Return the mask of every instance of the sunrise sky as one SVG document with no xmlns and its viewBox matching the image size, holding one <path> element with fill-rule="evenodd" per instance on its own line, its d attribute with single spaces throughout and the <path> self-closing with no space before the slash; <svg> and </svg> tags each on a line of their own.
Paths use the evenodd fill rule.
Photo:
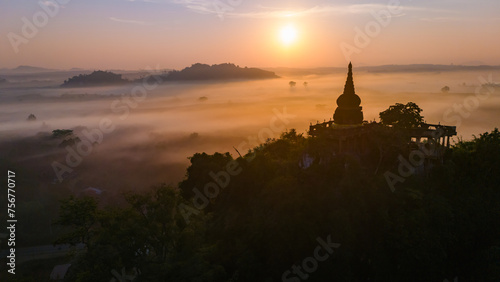
<svg viewBox="0 0 500 282">
<path fill-rule="evenodd" d="M 347 58 L 359 65 L 406 64 L 415 63 L 456 64 L 481 64 L 500 65 L 500 14 L 500 0 L 403 0 L 399 1 L 304 0 L 284 1 L 266 0 L 79 0 L 39 1 L 31 0 L 0 0 L 1 27 L 0 56 L 0 68 L 28 65 L 51 68 L 67 69 L 74 67 L 96 69 L 140 69 L 158 65 L 162 68 L 182 68 L 196 62 L 212 64 L 230 62 L 243 66 L 266 67 L 316 67 L 345 66 Z M 23 36 L 26 19 L 32 24 L 38 22 L 37 31 Z"/>
</svg>

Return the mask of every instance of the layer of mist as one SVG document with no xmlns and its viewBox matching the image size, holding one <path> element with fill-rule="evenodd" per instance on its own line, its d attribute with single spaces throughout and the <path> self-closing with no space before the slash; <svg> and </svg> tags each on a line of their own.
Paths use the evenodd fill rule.
<svg viewBox="0 0 500 282">
<path fill-rule="evenodd" d="M 43 73 L 43 81 L 38 81 L 32 73 L 24 83 L 5 83 L 0 85 L 0 125 L 1 159 L 18 166 L 27 167 L 37 172 L 40 182 L 63 187 L 73 191 L 89 186 L 104 189 L 112 194 L 125 190 L 145 188 L 162 182 L 174 184 L 183 179 L 190 156 L 197 152 L 230 152 L 233 156 L 238 153 L 234 148 L 244 148 L 243 154 L 269 137 L 278 137 L 281 132 L 293 128 L 306 135 L 309 124 L 331 119 L 336 106 L 335 101 L 342 92 L 346 75 L 342 73 L 323 75 L 295 74 L 271 80 L 200 83 L 166 83 L 147 91 L 143 101 L 134 101 L 131 95 L 137 85 L 78 88 L 60 88 L 56 86 L 63 77 L 59 72 L 52 78 Z M 416 102 L 423 110 L 422 114 L 426 122 L 457 126 L 458 138 L 471 139 L 473 135 L 492 130 L 500 124 L 500 117 L 497 113 L 500 108 L 499 88 L 482 89 L 483 99 L 476 98 L 477 105 L 474 104 L 475 93 L 483 83 L 499 81 L 500 71 L 451 72 L 381 73 L 358 72 L 354 69 L 355 92 L 361 97 L 365 121 L 378 121 L 378 114 L 394 103 Z M 52 167 L 54 160 L 64 165 L 67 151 L 50 136 L 53 129 L 72 129 L 79 138 L 83 130 L 91 131 L 98 128 L 103 119 L 111 121 L 114 131 L 103 134 L 102 142 L 93 146 L 89 155 L 83 157 L 72 173 L 65 173 L 64 181 L 60 184 Z M 295 117 L 284 120 L 276 119 L 276 114 L 285 112 Z M 36 121 L 26 121 L 30 114 L 36 115 Z M 448 93 L 440 91 L 445 85 L 451 87 Z M 463 113 L 455 109 L 465 104 Z M 295 87 L 288 86 L 291 80 L 297 82 Z"/>
</svg>

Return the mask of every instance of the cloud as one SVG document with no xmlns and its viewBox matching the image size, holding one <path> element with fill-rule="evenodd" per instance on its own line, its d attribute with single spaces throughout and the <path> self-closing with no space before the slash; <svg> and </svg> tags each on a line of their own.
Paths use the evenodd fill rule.
<svg viewBox="0 0 500 282">
<path fill-rule="evenodd" d="M 39 5 L 42 5 L 48 7 L 57 7 L 64 8 L 65 6 L 58 3 L 54 0 L 44 0 L 42 1 L 38 1 Z"/>
<path fill-rule="evenodd" d="M 462 21 L 466 20 L 464 18 L 460 18 L 444 17 L 438 17 L 430 18 L 426 17 L 424 18 L 420 18 L 421 21 L 432 22 L 443 22 L 458 21 Z"/>
<path fill-rule="evenodd" d="M 260 5 L 254 5 L 254 9 L 240 7 L 244 0 L 235 1 L 219 0 L 126 0 L 130 1 L 160 3 L 166 3 L 181 6 L 193 12 L 201 14 L 213 14 L 222 17 L 238 18 L 261 19 L 288 18 L 297 18 L 322 15 L 362 14 L 367 14 L 384 10 L 395 9 L 406 13 L 398 13 L 397 17 L 404 15 L 409 12 L 422 13 L 427 13 L 450 14 L 457 13 L 457 11 L 429 7 L 409 6 L 399 5 L 401 6 L 382 4 L 373 4 L 369 3 L 363 4 L 335 4 L 325 5 L 321 6 L 317 5 L 304 8 L 294 9 L 285 9 L 278 7 L 272 7 Z"/>
<path fill-rule="evenodd" d="M 223 5 L 227 5 L 226 9 L 231 6 L 219 1 L 193 0 L 171 0 L 172 3 L 176 4 L 181 5 L 192 11 L 205 14 L 215 14 L 221 11 L 221 7 L 223 7 Z"/>
<path fill-rule="evenodd" d="M 242 18 L 275 18 L 304 17 L 313 15 L 334 13 L 337 14 L 346 12 L 343 7 L 337 6 L 326 6 L 324 7 L 317 6 L 309 8 L 300 10 L 285 10 L 269 9 L 262 11 L 242 13 L 227 13 L 227 16 L 231 17 Z"/>
<path fill-rule="evenodd" d="M 163 1 L 159 0 L 127 0 L 125 1 L 132 2 L 139 2 L 154 3 L 159 3 Z"/>
<path fill-rule="evenodd" d="M 148 25 L 152 24 L 152 23 L 141 21 L 133 20 L 121 19 L 113 17 L 110 17 L 109 19 L 116 22 L 126 23 L 133 24 L 144 25 Z"/>
<path fill-rule="evenodd" d="M 269 18 L 288 18 L 292 17 L 297 18 L 310 16 L 338 14 L 366 14 L 383 10 L 394 9 L 399 9 L 395 6 L 389 6 L 385 4 L 365 4 L 343 5 L 336 5 L 316 6 L 295 10 L 284 10 L 280 8 L 270 7 L 266 7 L 261 5 L 257 6 L 258 10 L 247 12 L 238 10 L 238 5 L 229 5 L 230 2 L 218 1 L 194 0 L 170 0 L 171 3 L 181 5 L 190 10 L 198 13 L 223 15 L 228 17 L 237 18 L 254 18 L 258 19 Z M 408 11 L 438 13 L 454 13 L 454 11 L 433 8 L 410 6 L 400 6 L 399 11 Z"/>
<path fill-rule="evenodd" d="M 419 20 L 427 22 L 435 22 L 439 23 L 450 22 L 482 22 L 480 23 L 488 22 L 492 22 L 499 21 L 500 19 L 500 18 L 495 18 L 475 17 L 423 17 L 419 18 Z"/>
<path fill-rule="evenodd" d="M 58 6 L 58 4 L 53 1 L 40 1 L 39 3 L 45 6 Z"/>
</svg>

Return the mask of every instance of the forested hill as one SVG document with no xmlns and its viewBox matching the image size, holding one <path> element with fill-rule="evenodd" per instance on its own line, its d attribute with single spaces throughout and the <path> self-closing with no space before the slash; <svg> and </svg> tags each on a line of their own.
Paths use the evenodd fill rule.
<svg viewBox="0 0 500 282">
<path fill-rule="evenodd" d="M 218 64 L 211 65 L 196 63 L 189 67 L 187 67 L 180 71 L 171 71 L 166 78 L 168 80 L 216 80 L 239 79 L 255 79 L 278 78 L 278 77 L 274 72 L 266 71 L 261 69 L 255 68 L 240 67 L 230 63 Z"/>
<path fill-rule="evenodd" d="M 65 80 L 61 87 L 80 87 L 123 84 L 133 82 L 141 83 L 145 79 L 150 79 L 154 76 L 156 81 L 186 81 L 209 80 L 222 80 L 245 79 L 249 80 L 254 79 L 266 79 L 279 77 L 273 72 L 255 68 L 250 68 L 246 67 L 242 68 L 234 64 L 229 63 L 209 65 L 207 64 L 196 63 L 179 71 L 175 70 L 162 74 L 155 74 L 132 81 L 122 78 L 122 75 L 111 72 L 98 70 L 88 74 L 81 74 Z"/>
<path fill-rule="evenodd" d="M 73 77 L 66 80 L 64 82 L 61 86 L 64 87 L 77 87 L 94 86 L 107 85 L 122 84 L 129 83 L 130 81 L 122 78 L 122 74 L 116 74 L 112 72 L 98 70 L 93 72 L 90 74 L 81 74 L 77 76 L 73 76 Z"/>
<path fill-rule="evenodd" d="M 126 194 L 127 207 L 99 209 L 94 198 L 71 198 L 62 202 L 58 224 L 73 229 L 56 243 L 85 243 L 88 251 L 72 263 L 68 281 L 107 281 L 111 269 L 127 269 L 142 281 L 392 281 L 457 281 L 500 281 L 500 216 L 500 176 L 498 172 L 500 156 L 500 132 L 496 129 L 470 141 L 460 141 L 449 150 L 445 161 L 425 173 L 405 174 L 392 192 L 383 176 L 386 171 L 398 172 L 398 156 L 407 155 L 408 146 L 398 140 L 405 129 L 395 131 L 386 127 L 379 127 L 368 137 L 374 149 L 380 148 L 383 154 L 374 151 L 360 160 L 351 156 L 332 157 L 332 144 L 323 138 L 306 138 L 292 130 L 255 148 L 244 156 L 235 159 L 228 153 L 199 153 L 190 158 L 191 165 L 187 170 L 186 179 L 177 187 L 159 186 L 144 194 Z M 304 164 L 305 151 L 314 160 L 306 168 Z"/>
</svg>

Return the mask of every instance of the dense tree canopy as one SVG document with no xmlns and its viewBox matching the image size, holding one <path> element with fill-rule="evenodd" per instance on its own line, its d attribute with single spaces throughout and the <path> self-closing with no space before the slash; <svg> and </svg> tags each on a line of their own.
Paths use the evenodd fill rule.
<svg viewBox="0 0 500 282">
<path fill-rule="evenodd" d="M 407 128 L 416 127 L 420 125 L 424 122 L 423 117 L 419 114 L 423 111 L 418 105 L 412 102 L 408 102 L 407 104 L 396 103 L 396 104 L 391 106 L 386 110 L 380 113 L 380 120 L 382 124 L 387 125 L 391 125 L 395 127 L 403 128 Z"/>
<path fill-rule="evenodd" d="M 500 277 L 500 175 L 500 132 L 496 129 L 469 141 L 460 141 L 453 148 L 451 155 L 442 163 L 436 163 L 430 171 L 409 176 L 392 193 L 383 176 L 384 172 L 393 168 L 399 154 L 405 154 L 405 144 L 383 126 L 371 138 L 375 153 L 362 159 L 347 155 L 334 155 L 328 142 L 319 138 L 306 138 L 292 130 L 255 148 L 245 156 L 235 159 L 229 154 L 194 154 L 185 179 L 178 188 L 161 185 L 144 194 L 132 193 L 125 195 L 127 207 L 97 209 L 93 200 L 69 198 L 61 206 L 61 224 L 74 227 L 59 242 L 86 242 L 89 250 L 78 259 L 71 270 L 71 281 L 109 281 L 113 269 L 139 269 L 140 273 L 134 281 L 302 281 L 297 269 L 308 275 L 307 281 L 441 281 L 458 277 L 460 281 L 499 281 Z M 340 244 L 324 261 L 318 261 L 313 272 L 304 263 L 313 253 L 321 240 Z M 201 195 L 192 192 L 195 186 L 204 194 L 203 186 L 211 182 L 224 186 L 215 197 L 208 197 L 210 204 L 201 208 L 194 205 L 193 200 Z M 241 172 L 217 183 L 211 173 L 227 171 L 228 164 L 236 161 Z M 190 214 L 188 223 L 179 208 L 182 204 Z"/>
<path fill-rule="evenodd" d="M 127 83 L 130 81 L 123 79 L 121 74 L 116 74 L 112 72 L 98 70 L 93 72 L 90 74 L 81 74 L 77 76 L 74 76 L 64 81 L 64 83 L 60 86 L 67 87 L 73 87 L 90 86 L 101 85 L 118 84 L 122 84 Z"/>
</svg>

